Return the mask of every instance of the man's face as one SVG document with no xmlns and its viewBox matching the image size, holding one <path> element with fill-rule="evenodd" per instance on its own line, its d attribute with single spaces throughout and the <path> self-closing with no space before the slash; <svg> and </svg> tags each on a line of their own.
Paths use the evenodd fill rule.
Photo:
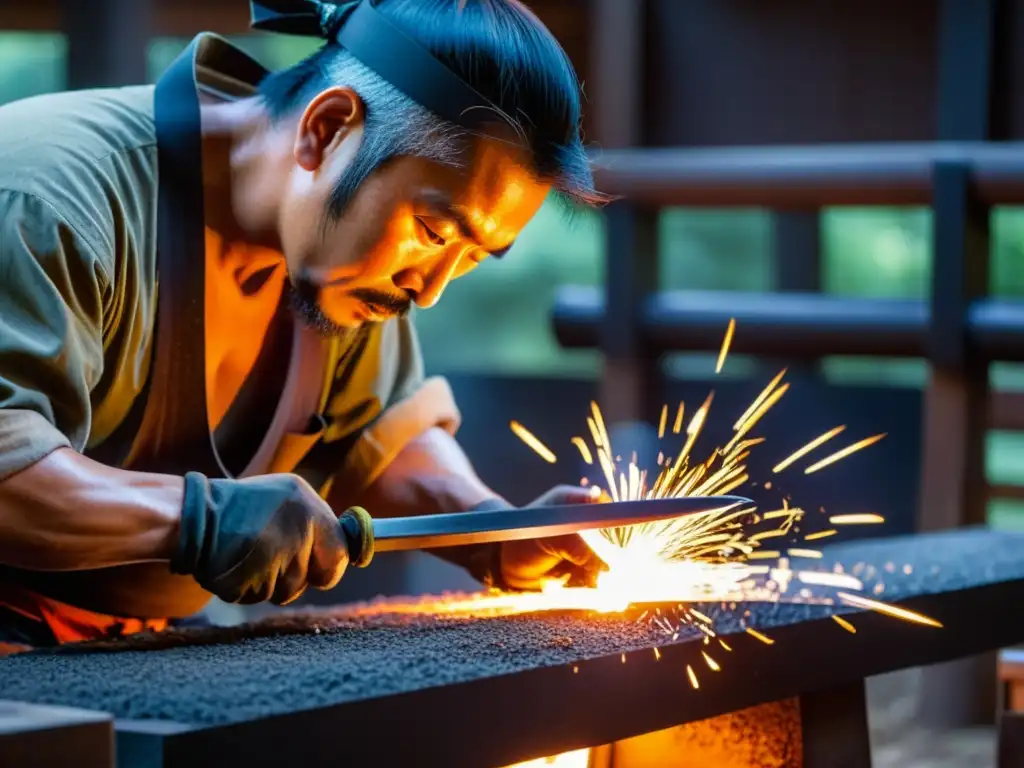
<svg viewBox="0 0 1024 768">
<path fill-rule="evenodd" d="M 476 138 L 461 169 L 414 157 L 398 157 L 370 176 L 359 188 L 336 222 L 325 218 L 333 188 L 352 162 L 362 139 L 361 101 L 348 89 L 330 89 L 311 103 L 298 125 L 295 149 L 296 163 L 284 195 L 279 230 L 300 313 L 314 326 L 327 333 L 338 333 L 406 312 L 412 304 L 426 308 L 435 304 L 450 281 L 468 273 L 489 256 L 502 256 L 541 206 L 550 188 L 528 173 L 525 151 L 502 141 Z"/>
</svg>

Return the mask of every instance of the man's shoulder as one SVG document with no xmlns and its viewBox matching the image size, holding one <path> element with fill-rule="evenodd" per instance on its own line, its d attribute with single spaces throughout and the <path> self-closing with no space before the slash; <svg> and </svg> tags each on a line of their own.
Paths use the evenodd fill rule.
<svg viewBox="0 0 1024 768">
<path fill-rule="evenodd" d="M 0 106 L 0 189 L 41 199 L 95 250 L 113 253 L 118 223 L 134 229 L 150 217 L 147 203 L 139 204 L 139 197 L 154 199 L 157 175 L 152 85 L 122 88 L 65 92 L 29 98 Z"/>
</svg>

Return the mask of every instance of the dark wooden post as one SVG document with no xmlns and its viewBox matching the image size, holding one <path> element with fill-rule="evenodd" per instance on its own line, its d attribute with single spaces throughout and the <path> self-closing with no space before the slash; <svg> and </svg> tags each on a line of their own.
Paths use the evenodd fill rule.
<svg viewBox="0 0 1024 768">
<path fill-rule="evenodd" d="M 609 424 L 643 420 L 650 417 L 657 376 L 657 359 L 645 347 L 639 334 L 638 317 L 642 297 L 658 288 L 657 211 L 643 210 L 626 201 L 613 203 L 605 212 L 606 247 L 605 310 L 599 342 L 604 356 L 604 369 L 599 398 Z M 605 148 L 622 148 L 642 145 L 643 139 L 644 0 L 592 0 L 591 92 L 594 96 L 592 119 L 596 142 Z"/>
<path fill-rule="evenodd" d="M 151 33 L 152 0 L 62 0 L 62 28 L 68 40 L 67 73 L 67 88 L 72 89 L 139 84 L 145 83 L 147 78 L 147 48 Z"/>
<path fill-rule="evenodd" d="M 823 285 L 823 270 L 821 245 L 820 214 L 818 210 L 775 211 L 772 216 L 773 230 L 773 264 L 775 275 L 775 290 L 781 292 L 821 292 Z M 773 371 L 779 362 L 788 366 L 792 374 L 812 375 L 821 369 L 816 363 L 796 363 L 784 360 L 772 362 Z"/>
<path fill-rule="evenodd" d="M 989 381 L 988 365 L 977 357 L 965 332 L 969 303 L 988 292 L 990 211 L 975 200 L 967 170 L 958 163 L 939 163 L 934 170 L 933 215 L 933 269 L 929 350 L 931 377 L 925 396 L 922 474 L 918 528 L 924 531 L 983 523 L 986 517 L 985 438 Z M 938 136 L 939 140 L 984 141 L 990 137 L 990 112 L 994 30 L 998 0 L 943 0 L 940 27 Z M 930 724 L 942 728 L 993 722 L 995 715 L 995 656 L 991 655 L 938 666 L 923 676 L 920 704 L 921 718 Z"/>
</svg>

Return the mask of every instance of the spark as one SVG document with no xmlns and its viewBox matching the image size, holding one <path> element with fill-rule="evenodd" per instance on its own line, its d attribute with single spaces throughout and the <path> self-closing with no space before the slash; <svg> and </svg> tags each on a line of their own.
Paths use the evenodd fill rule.
<svg viewBox="0 0 1024 768">
<path fill-rule="evenodd" d="M 715 373 L 719 374 L 724 366 L 732 341 L 736 325 L 735 318 L 730 318 L 725 335 L 722 342 L 716 366 Z"/>
<path fill-rule="evenodd" d="M 694 689 L 699 689 L 699 685 L 697 677 L 692 667 L 688 664 L 686 668 L 689 679 L 691 684 Z"/>
<path fill-rule="evenodd" d="M 778 559 L 781 555 L 781 551 L 775 550 L 763 550 L 759 551 L 753 552 L 748 555 L 748 559 Z"/>
<path fill-rule="evenodd" d="M 835 535 L 839 532 L 834 529 L 829 529 L 809 534 L 804 537 L 804 541 L 814 541 Z"/>
<path fill-rule="evenodd" d="M 723 639 L 719 638 L 719 642 L 723 649 L 727 651 L 731 653 L 732 649 Z"/>
<path fill-rule="evenodd" d="M 786 368 L 777 374 L 771 381 L 734 424 L 734 430 L 738 430 L 753 414 L 762 405 L 764 401 L 779 383 L 786 373 Z"/>
<path fill-rule="evenodd" d="M 662 408 L 660 416 L 658 432 L 658 438 L 659 440 L 663 439 L 665 432 L 668 409 L 667 403 Z"/>
<path fill-rule="evenodd" d="M 706 652 L 702 651 L 702 655 L 708 667 L 713 671 L 720 671 L 721 668 L 719 664 L 709 655 Z"/>
<path fill-rule="evenodd" d="M 656 661 L 660 661 L 661 657 L 661 652 L 656 646 L 653 650 Z"/>
<path fill-rule="evenodd" d="M 774 640 L 759 632 L 751 628 L 746 628 L 745 632 L 765 644 L 770 645 L 774 644 Z"/>
<path fill-rule="evenodd" d="M 863 583 L 857 578 L 851 575 L 817 571 L 800 571 L 796 575 L 801 582 L 809 585 L 851 589 L 859 591 L 863 589 Z"/>
<path fill-rule="evenodd" d="M 845 430 L 845 426 L 839 426 L 819 436 L 796 451 L 775 466 L 771 472 L 778 473 L 790 466 L 804 456 Z"/>
<path fill-rule="evenodd" d="M 680 402 L 677 411 L 673 427 L 673 434 L 679 434 L 681 431 L 685 410 L 685 406 L 683 402 Z"/>
<path fill-rule="evenodd" d="M 854 606 L 876 611 L 884 614 L 910 622 L 938 628 L 942 628 L 942 624 L 934 619 L 912 611 L 857 595 L 841 592 L 836 595 L 840 600 Z"/>
<path fill-rule="evenodd" d="M 837 624 L 852 634 L 856 634 L 856 628 L 848 621 L 842 617 L 833 613 L 831 617 Z"/>
<path fill-rule="evenodd" d="M 805 474 L 810 474 L 815 472 L 834 463 L 839 460 L 878 442 L 886 437 L 886 433 L 882 433 L 864 439 L 855 443 L 828 456 L 816 463 L 808 467 L 804 470 Z"/>
<path fill-rule="evenodd" d="M 543 459 L 549 463 L 556 463 L 557 459 L 554 453 L 549 448 L 527 429 L 517 421 L 510 421 L 511 430 L 525 443 L 530 447 Z"/>
<path fill-rule="evenodd" d="M 797 557 L 815 559 L 821 559 L 823 556 L 822 552 L 815 550 L 796 548 L 791 548 L 787 550 L 787 554 L 792 557 Z"/>
<path fill-rule="evenodd" d="M 875 524 L 884 523 L 885 519 L 883 516 L 872 513 L 861 513 L 857 514 L 847 514 L 831 516 L 829 519 L 830 524 L 835 525 L 868 524 Z"/>
<path fill-rule="evenodd" d="M 593 465 L 593 457 L 588 446 L 583 438 L 576 436 L 571 439 L 571 442 L 576 445 L 585 463 L 589 465 Z"/>
</svg>

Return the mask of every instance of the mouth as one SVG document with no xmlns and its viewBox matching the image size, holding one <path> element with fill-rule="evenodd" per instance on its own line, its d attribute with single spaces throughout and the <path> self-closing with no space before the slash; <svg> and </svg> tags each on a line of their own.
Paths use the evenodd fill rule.
<svg viewBox="0 0 1024 768">
<path fill-rule="evenodd" d="M 398 314 L 391 310 L 375 305 L 371 305 L 364 302 L 361 302 L 356 310 L 361 319 L 367 322 L 381 322 L 390 318 Z"/>
<path fill-rule="evenodd" d="M 411 304 L 411 299 L 407 296 L 398 296 L 379 291 L 364 289 L 356 289 L 349 295 L 358 302 L 358 312 L 368 321 L 381 321 L 407 313 Z"/>
</svg>

